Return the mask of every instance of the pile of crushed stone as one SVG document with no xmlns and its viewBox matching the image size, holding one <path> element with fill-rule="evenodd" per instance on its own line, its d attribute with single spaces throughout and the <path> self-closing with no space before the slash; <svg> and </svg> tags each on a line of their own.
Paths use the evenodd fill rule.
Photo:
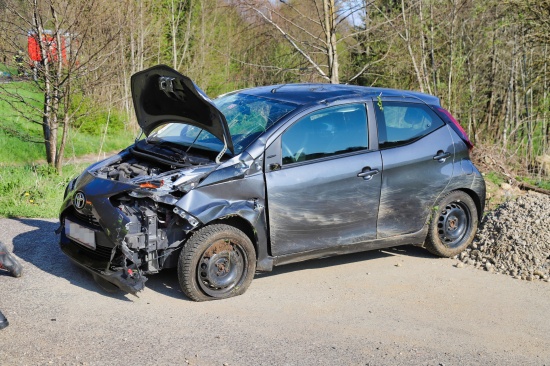
<svg viewBox="0 0 550 366">
<path fill-rule="evenodd" d="M 550 196 L 537 193 L 530 192 L 512 201 L 506 202 L 490 213 L 483 219 L 477 234 L 472 245 L 456 257 L 463 263 L 491 272 L 506 274 L 516 278 L 530 281 L 537 280 L 544 280 L 550 283 Z M 458 266 L 463 266 L 459 262 Z"/>
</svg>

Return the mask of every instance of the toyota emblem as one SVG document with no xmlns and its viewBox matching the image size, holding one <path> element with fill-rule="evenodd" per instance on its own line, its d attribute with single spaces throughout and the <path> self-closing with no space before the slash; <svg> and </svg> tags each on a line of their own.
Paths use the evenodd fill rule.
<svg viewBox="0 0 550 366">
<path fill-rule="evenodd" d="M 84 208 L 86 201 L 85 195 L 81 192 L 80 191 L 75 194 L 73 202 L 75 207 L 78 209 L 80 209 Z"/>
</svg>

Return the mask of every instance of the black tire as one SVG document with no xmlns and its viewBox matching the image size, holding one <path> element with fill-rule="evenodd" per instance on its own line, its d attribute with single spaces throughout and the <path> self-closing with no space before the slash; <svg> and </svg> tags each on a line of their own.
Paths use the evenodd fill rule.
<svg viewBox="0 0 550 366">
<path fill-rule="evenodd" d="M 478 225 L 478 214 L 476 206 L 473 200 L 467 193 L 460 191 L 452 191 L 440 199 L 433 210 L 428 235 L 426 241 L 426 249 L 436 255 L 443 257 L 452 257 L 458 254 L 467 248 L 472 242 L 476 233 Z"/>
<path fill-rule="evenodd" d="M 191 236 L 182 249 L 178 262 L 178 278 L 180 286 L 185 295 L 195 301 L 204 301 L 227 298 L 243 294 L 249 286 L 255 274 L 256 262 L 256 255 L 254 247 L 248 236 L 236 228 L 228 225 L 216 224 L 201 228 Z"/>
</svg>

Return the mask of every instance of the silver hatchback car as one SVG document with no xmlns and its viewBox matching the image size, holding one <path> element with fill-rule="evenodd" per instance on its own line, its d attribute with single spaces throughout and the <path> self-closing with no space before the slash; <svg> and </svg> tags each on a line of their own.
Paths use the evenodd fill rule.
<svg viewBox="0 0 550 366">
<path fill-rule="evenodd" d="M 89 167 L 76 179 L 68 184 L 60 213 L 60 245 L 63 252 L 103 283 L 109 283 L 131 293 L 143 290 L 147 275 L 176 266 L 182 291 L 191 299 L 198 301 L 226 298 L 244 293 L 257 271 L 270 271 L 274 266 L 310 259 L 406 244 L 421 245 L 436 255 L 448 257 L 458 254 L 472 242 L 484 207 L 486 183 L 468 156 L 472 145 L 459 123 L 441 106 L 438 97 L 410 91 L 331 84 L 289 84 L 259 87 L 233 92 L 211 100 L 188 78 L 166 66 L 160 65 L 132 75 L 131 84 L 137 119 L 145 136 L 121 152 Z"/>
</svg>

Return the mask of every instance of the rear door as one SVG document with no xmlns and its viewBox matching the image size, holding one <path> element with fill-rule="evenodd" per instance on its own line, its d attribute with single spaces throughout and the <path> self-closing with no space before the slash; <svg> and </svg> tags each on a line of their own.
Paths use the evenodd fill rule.
<svg viewBox="0 0 550 366">
<path fill-rule="evenodd" d="M 272 253 L 275 256 L 328 248 L 367 241 L 376 238 L 376 223 L 380 193 L 381 173 L 381 157 L 379 151 L 370 151 L 365 104 L 357 103 L 321 109 L 301 118 L 286 130 L 266 151 L 266 180 L 268 203 L 268 211 Z"/>
<path fill-rule="evenodd" d="M 385 101 L 380 104 L 374 103 L 378 128 L 378 136 L 383 168 L 381 187 L 380 205 L 377 226 L 377 238 L 384 238 L 398 235 L 418 232 L 422 229 L 436 200 L 452 178 L 454 153 L 453 140 L 446 124 L 426 105 L 418 103 L 408 103 L 400 101 Z"/>
</svg>

